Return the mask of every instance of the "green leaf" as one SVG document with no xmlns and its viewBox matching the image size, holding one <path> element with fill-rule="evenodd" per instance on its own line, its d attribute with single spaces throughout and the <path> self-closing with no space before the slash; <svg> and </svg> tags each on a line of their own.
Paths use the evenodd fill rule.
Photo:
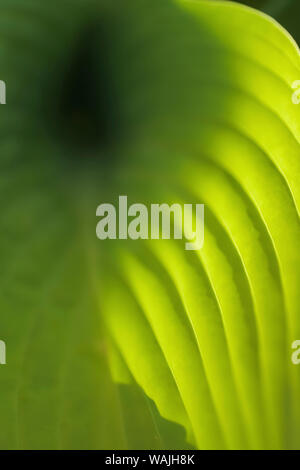
<svg viewBox="0 0 300 470">
<path fill-rule="evenodd" d="M 242 3 L 254 8 L 261 10 L 275 19 L 283 26 L 284 26 L 291 35 L 299 42 L 300 38 L 300 31 L 298 18 L 300 13 L 300 3 L 296 0 L 237 0 L 239 4 Z"/>
<path fill-rule="evenodd" d="M 1 198 L 0 339 L 7 343 L 7 365 L 0 365 L 0 449 L 234 448 L 299 448 L 300 375 L 291 361 L 291 342 L 300 337 L 299 297 L 300 107 L 292 103 L 292 83 L 300 78 L 299 48 L 280 25 L 255 10 L 230 2 L 179 0 L 134 0 L 109 2 L 97 0 L 62 0 L 48 3 L 35 0 L 0 0 L 0 77 L 7 83 L 7 105 L 0 107 L 1 162 L 0 183 Z M 95 210 L 103 202 L 117 204 L 119 195 L 127 194 L 129 203 L 205 203 L 205 242 L 202 251 L 185 251 L 183 241 L 161 240 L 97 240 Z"/>
</svg>

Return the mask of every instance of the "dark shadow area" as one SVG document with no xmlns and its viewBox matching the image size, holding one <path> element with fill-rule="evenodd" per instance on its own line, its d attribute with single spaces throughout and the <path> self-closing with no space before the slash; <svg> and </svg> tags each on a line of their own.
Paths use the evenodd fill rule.
<svg viewBox="0 0 300 470">
<path fill-rule="evenodd" d="M 128 448 L 137 450 L 150 449 L 162 449 L 166 450 L 183 449 L 181 450 L 194 449 L 191 445 L 187 443 L 185 429 L 181 426 L 165 419 L 161 416 L 153 400 L 151 400 L 137 384 L 128 385 L 120 384 L 118 388 L 123 415 L 125 432 L 127 439 Z"/>
<path fill-rule="evenodd" d="M 107 147 L 112 139 L 115 131 L 113 121 L 114 108 L 113 103 L 114 98 L 108 69 L 105 58 L 106 54 L 102 52 L 101 56 L 97 50 L 100 43 L 102 51 L 108 50 L 105 38 L 98 25 L 91 25 L 80 37 L 74 51 L 72 60 L 64 75 L 58 99 L 58 116 L 60 124 L 58 130 L 64 143 L 71 148 L 80 150 L 83 157 L 97 149 Z"/>
</svg>

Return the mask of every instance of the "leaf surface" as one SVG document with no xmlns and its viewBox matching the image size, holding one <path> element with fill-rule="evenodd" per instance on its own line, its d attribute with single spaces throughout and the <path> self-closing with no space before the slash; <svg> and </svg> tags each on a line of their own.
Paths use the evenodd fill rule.
<svg viewBox="0 0 300 470">
<path fill-rule="evenodd" d="M 8 90 L 7 105 L 0 108 L 1 161 L 0 184 L 1 199 L 0 336 L 7 343 L 7 364 L 0 367 L 0 447 L 4 449 L 161 448 L 299 448 L 300 377 L 291 361 L 291 342 L 299 337 L 300 225 L 300 107 L 292 103 L 292 83 L 300 78 L 299 48 L 282 27 L 262 13 L 231 2 L 179 0 L 84 1 L 74 0 L 46 3 L 35 0 L 0 0 L 0 68 Z M 96 240 L 96 207 L 103 202 L 116 203 L 122 194 L 127 194 L 129 203 L 205 203 L 205 244 L 200 252 L 186 252 L 183 241 L 153 240 Z"/>
</svg>

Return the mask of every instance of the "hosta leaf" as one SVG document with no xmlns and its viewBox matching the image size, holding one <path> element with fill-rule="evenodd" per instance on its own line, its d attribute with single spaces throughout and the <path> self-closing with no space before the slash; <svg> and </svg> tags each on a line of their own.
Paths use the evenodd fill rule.
<svg viewBox="0 0 300 470">
<path fill-rule="evenodd" d="M 239 3 L 243 3 L 247 5 L 261 10 L 274 18 L 280 22 L 289 32 L 293 37 L 299 41 L 300 35 L 299 23 L 298 21 L 300 10 L 300 3 L 296 0 L 239 0 Z"/>
<path fill-rule="evenodd" d="M 0 335 L 7 345 L 7 365 L 0 365 L 0 447 L 4 449 L 159 448 L 299 448 L 300 377 L 290 358 L 292 341 L 299 338 L 300 272 L 299 238 L 300 174 L 300 108 L 292 102 L 292 83 L 300 78 L 299 48 L 279 24 L 259 12 L 231 2 L 179 0 L 134 0 L 109 2 L 102 0 L 62 0 L 48 3 L 37 0 L 0 0 L 0 79 L 7 81 L 7 106 L 0 106 L 1 164 L 0 182 L 1 204 Z M 117 204 L 119 195 L 128 195 L 128 203 L 205 203 L 205 243 L 201 251 L 186 251 L 182 240 L 97 240 L 95 210 L 102 201 Z"/>
</svg>

